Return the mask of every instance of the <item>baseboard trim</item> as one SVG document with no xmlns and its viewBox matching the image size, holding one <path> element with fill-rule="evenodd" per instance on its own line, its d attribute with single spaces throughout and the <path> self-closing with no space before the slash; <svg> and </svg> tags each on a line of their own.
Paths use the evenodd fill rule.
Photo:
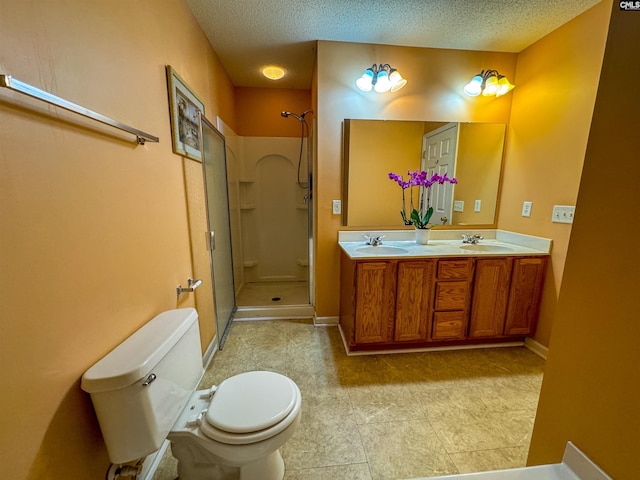
<svg viewBox="0 0 640 480">
<path fill-rule="evenodd" d="M 547 358 L 549 349 L 545 346 L 530 337 L 526 337 L 524 343 L 525 347 L 542 358 L 546 360 Z"/>
<path fill-rule="evenodd" d="M 315 314 L 313 320 L 314 326 L 335 326 L 339 325 L 339 317 L 337 316 L 331 316 L 319 317 Z"/>
<path fill-rule="evenodd" d="M 349 351 L 348 342 L 340 324 L 339 326 L 339 330 L 347 356 L 362 356 L 367 355 L 390 354 L 417 353 L 443 351 L 463 350 L 493 348 L 497 348 L 523 346 L 524 342 L 520 341 L 498 343 L 479 344 L 465 345 L 458 345 L 430 347 L 426 347 L 399 349 Z"/>
</svg>

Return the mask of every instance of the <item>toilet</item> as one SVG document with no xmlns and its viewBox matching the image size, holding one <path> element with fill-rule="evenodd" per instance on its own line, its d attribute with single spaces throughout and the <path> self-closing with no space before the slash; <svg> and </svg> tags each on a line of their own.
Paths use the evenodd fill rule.
<svg viewBox="0 0 640 480">
<path fill-rule="evenodd" d="M 173 455 L 178 461 L 178 472 L 181 480 L 281 480 L 284 475 L 284 463 L 279 450 L 293 435 L 300 421 L 302 400 L 300 390 L 290 378 L 274 372 L 264 371 L 245 372 L 228 378 L 218 385 L 206 390 L 195 390 L 203 374 L 197 312 L 192 307 L 163 312 L 147 323 L 88 370 L 82 377 L 81 388 L 90 394 L 111 462 L 116 466 L 136 461 L 158 450 L 166 438 L 170 441 Z"/>
</svg>

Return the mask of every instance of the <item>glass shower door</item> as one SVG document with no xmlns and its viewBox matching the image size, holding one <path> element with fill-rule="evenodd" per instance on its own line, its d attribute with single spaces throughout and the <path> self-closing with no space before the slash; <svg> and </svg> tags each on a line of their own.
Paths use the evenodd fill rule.
<svg viewBox="0 0 640 480">
<path fill-rule="evenodd" d="M 231 321 L 236 310 L 236 302 L 234 284 L 231 241 L 227 175 L 225 138 L 205 117 L 201 115 L 203 156 L 202 161 L 207 211 L 208 230 L 206 234 L 210 253 L 211 270 L 216 318 L 216 332 L 219 348 L 222 349 Z"/>
</svg>

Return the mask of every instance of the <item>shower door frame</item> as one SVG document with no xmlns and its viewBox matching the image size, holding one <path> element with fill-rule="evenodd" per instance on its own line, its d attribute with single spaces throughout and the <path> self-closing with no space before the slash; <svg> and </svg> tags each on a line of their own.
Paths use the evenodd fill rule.
<svg viewBox="0 0 640 480">
<path fill-rule="evenodd" d="M 208 230 L 206 234 L 209 253 L 210 266 L 216 326 L 216 335 L 218 339 L 218 347 L 221 351 L 225 341 L 233 319 L 237 309 L 237 301 L 235 293 L 235 281 L 234 277 L 231 233 L 229 199 L 227 166 L 226 155 L 226 141 L 224 135 L 199 111 L 202 165 L 207 223 Z M 230 283 L 233 302 L 229 316 L 225 319 L 220 318 L 220 303 L 216 293 L 216 281 L 214 255 L 215 245 L 215 240 L 212 222 L 211 209 L 211 205 L 209 205 L 209 193 L 207 183 L 207 177 L 205 151 L 204 144 L 204 133 L 205 127 L 210 129 L 212 133 L 220 139 L 222 143 L 222 159 L 224 175 L 224 195 L 219 195 L 220 198 L 224 197 L 226 205 L 226 211 L 227 229 L 229 244 L 229 260 L 231 264 L 230 273 Z M 224 325 L 220 324 L 224 321 Z"/>
</svg>

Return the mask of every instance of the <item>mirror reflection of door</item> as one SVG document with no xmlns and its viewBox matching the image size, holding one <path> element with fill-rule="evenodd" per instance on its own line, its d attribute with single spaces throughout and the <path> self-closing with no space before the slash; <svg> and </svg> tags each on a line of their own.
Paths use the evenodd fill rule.
<svg viewBox="0 0 640 480">
<path fill-rule="evenodd" d="M 227 175 L 225 138 L 205 117 L 201 116 L 203 142 L 202 147 L 202 162 L 207 210 L 208 233 L 206 232 L 210 250 L 211 273 L 214 292 L 214 299 L 216 318 L 216 330 L 219 348 L 222 348 L 236 308 L 233 269 Z"/>
<path fill-rule="evenodd" d="M 423 135 L 422 152 L 422 163 L 421 168 L 431 176 L 435 173 L 443 176 L 446 172 L 450 178 L 455 176 L 458 134 L 458 123 L 451 123 Z M 441 184 L 436 184 L 431 187 L 431 204 L 434 210 L 431 223 L 438 225 L 451 225 L 454 185 L 448 182 Z"/>
</svg>

